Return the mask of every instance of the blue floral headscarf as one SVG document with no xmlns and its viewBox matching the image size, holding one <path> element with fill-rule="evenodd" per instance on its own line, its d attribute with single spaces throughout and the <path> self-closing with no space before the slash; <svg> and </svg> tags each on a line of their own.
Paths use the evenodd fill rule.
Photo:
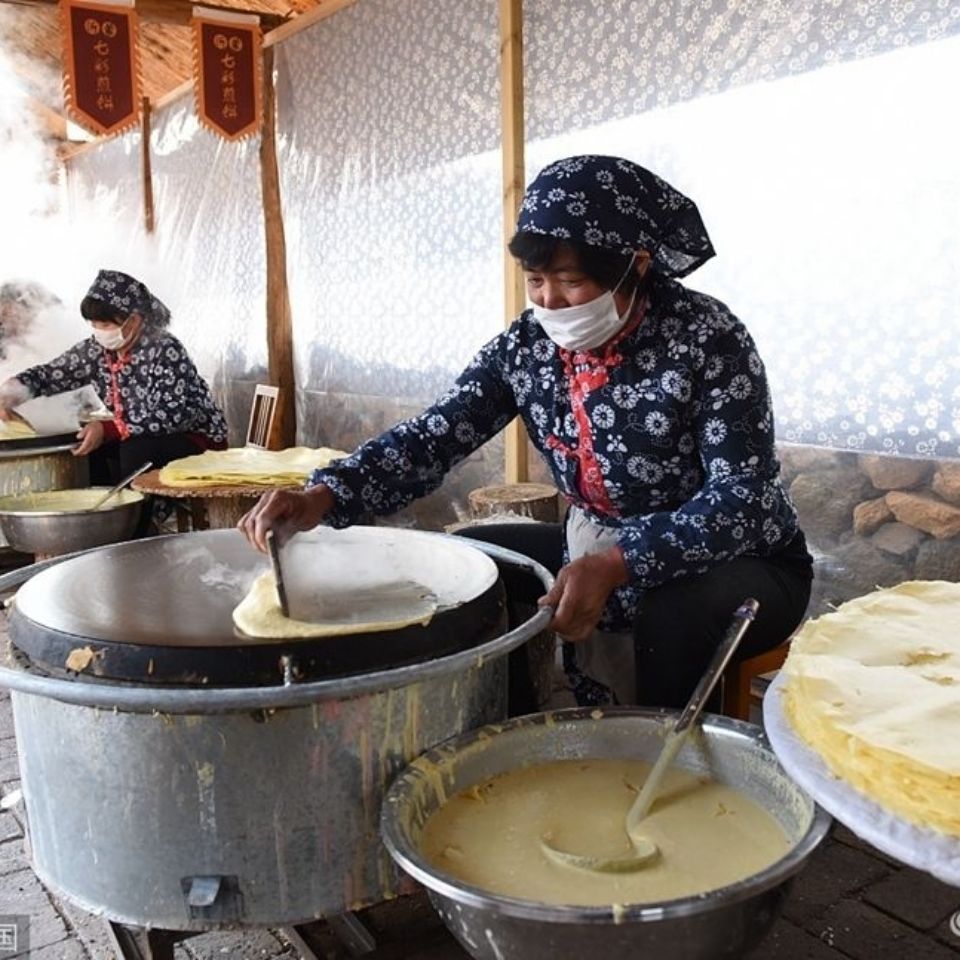
<svg viewBox="0 0 960 960">
<path fill-rule="evenodd" d="M 715 252 L 695 204 L 660 178 L 631 161 L 616 157 L 585 155 L 559 160 L 544 168 L 526 190 L 518 218 L 517 231 L 541 234 L 601 247 L 626 254 L 642 249 L 648 250 L 658 271 L 668 277 L 684 277 L 714 256 Z"/>
<path fill-rule="evenodd" d="M 171 315 L 170 310 L 160 300 L 155 297 L 143 283 L 122 272 L 109 270 L 100 270 L 94 282 L 87 293 L 87 297 L 107 304 L 126 315 L 137 313 L 142 317 L 146 325 L 161 328 L 169 324 Z"/>
</svg>

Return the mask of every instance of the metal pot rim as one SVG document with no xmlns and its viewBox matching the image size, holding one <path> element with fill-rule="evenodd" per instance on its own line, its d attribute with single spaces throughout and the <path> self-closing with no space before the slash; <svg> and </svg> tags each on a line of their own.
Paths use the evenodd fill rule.
<svg viewBox="0 0 960 960">
<path fill-rule="evenodd" d="M 129 683 L 104 682 L 96 683 L 36 674 L 16 666 L 0 665 L 0 686 L 69 703 L 108 709 L 177 714 L 205 714 L 244 710 L 281 709 L 381 692 L 474 668 L 503 656 L 545 629 L 552 618 L 552 608 L 543 607 L 518 627 L 475 647 L 422 663 L 327 680 L 273 686 L 200 688 L 154 687 Z M 493 557 L 525 570 L 540 579 L 546 593 L 554 578 L 545 567 L 520 553 L 480 541 L 470 541 L 470 545 Z M 38 564 L 0 576 L 0 593 L 17 587 L 43 569 L 86 552 L 81 551 Z M 453 535 L 434 533 L 439 538 Z"/>
<path fill-rule="evenodd" d="M 126 500 L 95 510 L 88 508 L 69 510 L 22 510 L 7 508 L 3 506 L 4 501 L 11 501 L 16 499 L 39 496 L 46 492 L 55 493 L 61 493 L 66 491 L 60 490 L 53 491 L 42 491 L 41 493 L 17 494 L 0 499 L 0 518 L 39 518 L 85 516 L 95 514 L 106 514 L 141 505 L 145 498 L 143 494 L 136 491 L 122 491 L 136 496 L 135 500 Z M 78 488 L 70 489 L 101 490 L 106 493 L 110 488 L 106 486 L 100 487 Z"/>
<path fill-rule="evenodd" d="M 399 829 L 397 812 L 404 804 L 417 765 L 449 763 L 452 757 L 480 739 L 494 737 L 518 728 L 570 721 L 597 721 L 605 718 L 642 717 L 659 721 L 663 726 L 679 712 L 654 708 L 614 707 L 592 708 L 577 707 L 529 715 L 471 731 L 440 744 L 420 756 L 398 776 L 385 795 L 381 815 L 381 837 L 388 851 L 402 869 L 433 892 L 463 905 L 517 918 L 542 922 L 613 924 L 660 921 L 692 916 L 752 898 L 782 883 L 800 870 L 809 856 L 824 838 L 832 822 L 831 816 L 811 799 L 813 810 L 810 826 L 789 852 L 765 869 L 733 884 L 693 896 L 638 905 L 584 906 L 551 904 L 500 895 L 465 883 L 452 875 L 430 865 Z M 753 724 L 709 714 L 703 722 L 704 729 L 750 743 L 772 752 L 763 730 Z"/>
</svg>

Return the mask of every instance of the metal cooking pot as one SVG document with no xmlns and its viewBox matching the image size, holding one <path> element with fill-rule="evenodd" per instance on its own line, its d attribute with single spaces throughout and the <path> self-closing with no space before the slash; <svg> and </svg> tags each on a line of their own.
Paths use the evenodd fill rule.
<svg viewBox="0 0 960 960">
<path fill-rule="evenodd" d="M 0 498 L 22 493 L 86 486 L 88 478 L 87 458 L 74 456 L 71 451 L 76 442 L 76 437 L 72 434 L 64 437 L 47 437 L 0 441 Z M 8 545 L 0 529 L 0 546 Z"/>
<path fill-rule="evenodd" d="M 782 770 L 759 728 L 737 721 L 711 716 L 683 748 L 675 762 L 685 770 L 734 786 L 772 813 L 786 831 L 793 848 L 778 862 L 745 880 L 705 894 L 657 903 L 603 907 L 560 906 L 502 896 L 471 886 L 432 865 L 420 853 L 419 840 L 425 822 L 451 795 L 499 774 L 536 763 L 570 759 L 607 758 L 655 760 L 672 715 L 662 711 L 614 708 L 600 710 L 573 709 L 521 718 L 467 734 L 439 746 L 414 762 L 394 783 L 384 799 L 381 827 L 384 842 L 399 865 L 426 887 L 442 919 L 473 958 L 485 960 L 575 960 L 588 956 L 614 960 L 715 960 L 739 958 L 765 934 L 780 908 L 789 884 L 827 833 L 831 820 Z"/>
<path fill-rule="evenodd" d="M 105 486 L 84 489 L 54 490 L 36 493 L 24 493 L 0 498 L 0 529 L 13 549 L 28 553 L 51 555 L 66 554 L 129 539 L 135 531 L 144 503 L 144 495 L 131 491 L 121 491 L 97 511 L 86 507 L 91 506 L 111 488 Z M 63 509 L 56 506 L 66 496 L 79 498 L 82 504 L 76 509 Z"/>
<path fill-rule="evenodd" d="M 544 609 L 511 632 L 493 624 L 486 635 L 461 638 L 442 655 L 344 675 L 338 663 L 325 678 L 298 682 L 295 670 L 267 684 L 178 686 L 58 672 L 10 647 L 0 662 L 0 685 L 10 686 L 34 867 L 45 885 L 87 910 L 128 925 L 190 931 L 242 926 L 288 926 L 378 903 L 402 891 L 403 877 L 382 846 L 377 830 L 382 796 L 390 780 L 418 754 L 452 734 L 502 718 L 506 712 L 506 654 L 546 627 L 551 613 Z M 90 621 L 112 614 L 158 649 L 165 640 L 197 641 L 190 633 L 206 623 L 215 653 L 245 670 L 242 640 L 232 636 L 229 612 L 239 599 L 224 576 L 218 587 L 203 582 L 198 570 L 267 562 L 244 544 L 237 531 L 217 530 L 98 548 L 62 562 L 46 562 L 18 595 L 10 630 L 13 636 L 30 620 L 29 640 L 38 644 L 42 627 L 56 644 L 71 629 L 76 646 L 100 650 Z M 520 567 L 549 587 L 553 579 L 545 569 L 511 550 L 477 545 L 499 565 Z M 115 572 L 109 595 L 92 595 L 88 578 L 67 574 L 95 570 L 106 556 Z M 462 539 L 412 531 L 387 531 L 398 538 L 434 538 L 449 549 L 476 551 Z M 0 578 L 0 592 L 20 585 L 32 572 L 21 570 Z M 75 595 L 66 585 L 75 578 L 88 587 Z M 230 633 L 234 646 L 215 646 Z M 125 597 L 125 608 L 111 602 L 114 595 Z M 46 580 L 56 589 L 39 590 Z"/>
</svg>

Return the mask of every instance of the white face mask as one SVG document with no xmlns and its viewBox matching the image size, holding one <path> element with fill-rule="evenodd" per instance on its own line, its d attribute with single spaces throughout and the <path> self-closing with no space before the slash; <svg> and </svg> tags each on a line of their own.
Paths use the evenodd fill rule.
<svg viewBox="0 0 960 960">
<path fill-rule="evenodd" d="M 92 335 L 101 346 L 106 349 L 115 351 L 122 347 L 126 339 L 123 330 L 123 325 L 111 330 L 103 330 L 95 328 L 92 331 Z"/>
<path fill-rule="evenodd" d="M 532 305 L 533 318 L 543 327 L 549 338 L 563 348 L 574 351 L 589 350 L 602 345 L 619 331 L 631 313 L 635 298 L 635 293 L 622 317 L 617 311 L 614 295 L 633 265 L 633 258 L 614 290 L 605 292 L 589 302 L 565 308 L 555 309 Z"/>
</svg>

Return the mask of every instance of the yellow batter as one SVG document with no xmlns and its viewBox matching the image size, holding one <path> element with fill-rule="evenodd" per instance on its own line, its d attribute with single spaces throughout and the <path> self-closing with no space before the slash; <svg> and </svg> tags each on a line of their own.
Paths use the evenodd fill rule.
<svg viewBox="0 0 960 960">
<path fill-rule="evenodd" d="M 92 510 L 108 491 L 108 487 L 101 488 L 69 489 L 17 495 L 0 499 L 0 509 L 18 513 L 41 512 L 71 512 Z M 143 495 L 133 491 L 123 490 L 113 495 L 100 509 L 110 510 L 122 505 L 134 503 L 143 500 Z"/>
<path fill-rule="evenodd" d="M 574 853 L 608 857 L 628 856 L 633 851 L 624 829 L 626 814 L 651 766 L 643 761 L 595 760 L 540 764 L 510 772 L 465 791 L 444 804 L 426 823 L 421 844 L 424 854 L 437 867 L 470 884 L 503 895 L 557 904 L 596 905 L 648 903 L 688 896 L 725 886 L 766 868 L 787 853 L 791 845 L 782 827 L 768 812 L 737 790 L 674 768 L 666 774 L 661 791 L 644 823 L 644 834 L 656 843 L 661 853 L 650 865 L 634 873 L 597 873 L 555 864 L 541 850 L 541 837 L 547 836 L 553 846 Z"/>
<path fill-rule="evenodd" d="M 807 623 L 792 643 L 786 669 L 785 712 L 795 731 L 822 756 L 832 772 L 887 809 L 915 823 L 960 837 L 960 584 L 937 581 L 911 581 L 852 600 L 836 612 Z"/>
<path fill-rule="evenodd" d="M 208 450 L 203 453 L 173 461 L 160 471 L 160 482 L 168 486 L 194 487 L 236 485 L 285 486 L 304 483 L 312 469 L 328 466 L 332 460 L 348 456 L 344 452 L 329 448 L 294 447 L 279 451 L 271 451 L 253 447 L 240 447 L 223 450 Z"/>
</svg>

